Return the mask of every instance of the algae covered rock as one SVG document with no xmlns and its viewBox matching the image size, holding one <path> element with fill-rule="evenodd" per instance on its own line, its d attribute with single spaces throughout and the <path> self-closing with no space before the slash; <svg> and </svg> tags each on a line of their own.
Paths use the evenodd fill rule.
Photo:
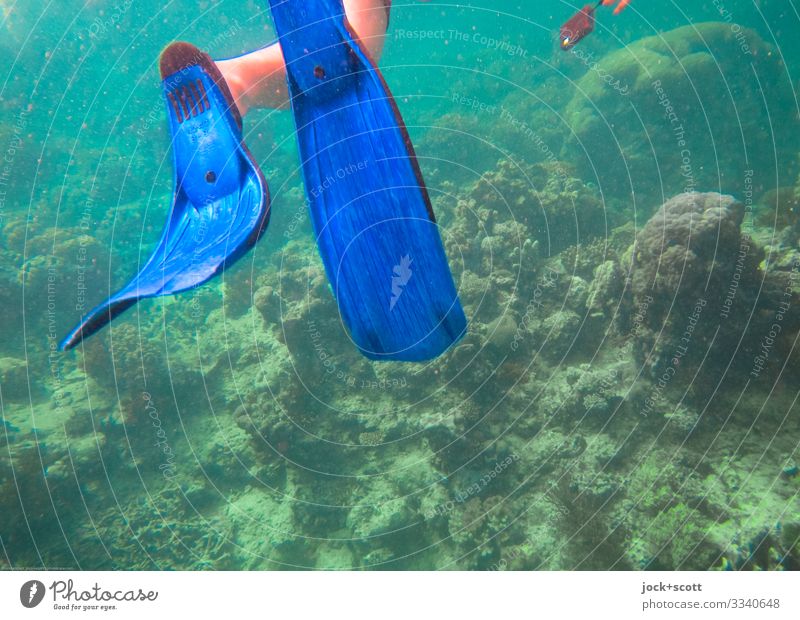
<svg viewBox="0 0 800 620">
<path fill-rule="evenodd" d="M 741 239 L 740 227 L 744 213 L 744 206 L 733 197 L 714 193 L 688 193 L 679 195 L 667 201 L 647 223 L 637 237 L 633 259 L 632 288 L 635 300 L 639 301 L 648 296 L 656 297 L 664 303 L 671 303 L 677 295 L 682 302 L 687 296 L 690 303 L 706 289 L 709 278 L 713 281 L 729 276 L 728 269 L 737 256 Z"/>
<path fill-rule="evenodd" d="M 28 375 L 28 367 L 26 361 L 13 358 L 5 357 L 0 359 L 0 393 L 4 399 L 12 401 L 19 400 L 25 400 L 30 397 L 30 393 Z"/>
<path fill-rule="evenodd" d="M 111 269 L 108 249 L 80 228 L 64 229 L 65 240 L 54 246 L 52 236 L 45 234 L 30 239 L 26 245 L 27 257 L 18 273 L 18 279 L 25 298 L 25 322 L 37 326 L 47 326 L 48 334 L 55 337 L 65 333 L 82 314 L 86 312 L 110 292 L 99 283 L 108 286 Z M 55 320 L 56 332 L 50 332 L 52 326 L 51 319 Z M 21 304 L 22 298 L 21 294 L 16 305 Z"/>
<path fill-rule="evenodd" d="M 738 192 L 742 185 L 746 170 L 754 169 L 754 179 L 775 178 L 775 162 L 794 157 L 797 118 L 783 112 L 796 108 L 780 55 L 754 31 L 725 23 L 710 22 L 691 25 L 636 41 L 597 60 L 587 59 L 588 72 L 579 80 L 575 95 L 564 113 L 573 134 L 563 155 L 572 160 L 579 159 L 584 178 L 595 178 L 604 191 L 616 196 L 629 197 L 632 192 L 654 198 L 664 192 L 691 191 L 706 187 Z M 613 89 L 602 77 L 611 75 L 622 87 Z"/>
<path fill-rule="evenodd" d="M 558 310 L 544 319 L 535 333 L 548 357 L 556 361 L 561 360 L 569 354 L 580 328 L 580 317 L 574 312 L 567 310 Z"/>
<path fill-rule="evenodd" d="M 631 291 L 634 305 L 630 329 L 639 358 L 660 375 L 663 383 L 670 383 L 677 374 L 690 375 L 684 367 L 703 363 L 703 371 L 721 374 L 738 370 L 757 378 L 766 363 L 781 363 L 789 353 L 800 319 L 796 306 L 797 294 L 793 286 L 793 276 L 779 269 L 762 270 L 763 251 L 749 233 L 741 231 L 745 206 L 730 195 L 692 192 L 678 195 L 666 202 L 642 229 L 632 249 Z M 766 338 L 768 346 L 764 359 L 758 361 L 758 350 Z"/>
<path fill-rule="evenodd" d="M 635 343 L 641 356 L 646 357 L 654 368 L 679 366 L 683 357 L 692 349 L 701 349 L 714 334 L 713 325 L 718 319 L 719 308 L 709 309 L 710 302 L 719 307 L 728 283 L 736 272 L 736 263 L 740 256 L 741 236 L 740 229 L 745 207 L 733 197 L 712 193 L 685 193 L 668 200 L 646 224 L 639 234 L 633 248 L 631 288 L 635 308 L 640 309 L 634 318 L 638 337 Z M 750 260 L 742 263 L 741 275 L 751 275 L 755 267 Z"/>
<path fill-rule="evenodd" d="M 0 306 L 4 310 L 0 315 L 0 331 L 3 335 L 0 345 L 4 351 L 12 345 L 10 335 L 21 331 L 22 319 L 22 293 L 23 289 L 17 278 L 17 271 L 16 266 L 19 261 L 16 254 L 6 251 L 1 254 L 0 267 Z"/>
<path fill-rule="evenodd" d="M 618 264 L 612 260 L 606 260 L 594 269 L 594 277 L 590 285 L 587 297 L 586 306 L 590 313 L 598 313 L 602 315 L 606 313 L 613 313 L 615 306 L 619 304 L 623 292 L 625 279 Z"/>
<path fill-rule="evenodd" d="M 530 165 L 501 160 L 493 170 L 483 175 L 470 191 L 469 200 L 474 205 L 486 226 L 484 233 L 494 240 L 490 245 L 496 249 L 512 244 L 508 251 L 525 244 L 528 239 L 531 246 L 537 241 L 541 253 L 547 256 L 555 254 L 567 247 L 594 237 L 603 237 L 607 230 L 607 214 L 597 193 L 584 183 L 570 166 L 561 162 L 551 161 Z"/>
</svg>

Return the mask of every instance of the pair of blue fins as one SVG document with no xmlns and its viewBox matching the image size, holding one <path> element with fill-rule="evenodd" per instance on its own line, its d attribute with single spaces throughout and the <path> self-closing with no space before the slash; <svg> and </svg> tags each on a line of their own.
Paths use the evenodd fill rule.
<svg viewBox="0 0 800 620">
<path fill-rule="evenodd" d="M 378 360 L 424 361 L 438 356 L 463 336 L 468 326 L 456 290 L 418 163 L 398 108 L 379 70 L 360 47 L 345 17 L 342 0 L 268 0 L 285 61 L 306 192 L 319 250 L 344 323 L 355 345 L 368 358 Z M 61 344 L 62 350 L 70 350 L 141 299 L 179 293 L 197 287 L 223 271 L 253 247 L 267 227 L 271 208 L 267 182 L 242 139 L 242 120 L 225 81 L 211 58 L 188 43 L 173 43 L 161 56 L 160 69 L 171 131 L 175 180 L 174 202 L 158 246 L 139 273 L 123 289 L 89 312 Z"/>
</svg>

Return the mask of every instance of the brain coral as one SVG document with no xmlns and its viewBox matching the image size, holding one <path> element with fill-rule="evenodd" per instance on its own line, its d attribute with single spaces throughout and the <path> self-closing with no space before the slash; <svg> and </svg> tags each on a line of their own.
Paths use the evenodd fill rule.
<svg viewBox="0 0 800 620">
<path fill-rule="evenodd" d="M 796 116 L 785 112 L 796 108 L 791 85 L 779 55 L 752 30 L 725 23 L 697 23 L 636 41 L 597 60 L 578 47 L 574 53 L 577 62 L 587 67 L 564 114 L 572 134 L 561 157 L 577 163 L 585 179 L 596 179 L 606 195 L 630 198 L 632 191 L 642 198 L 660 200 L 679 191 L 692 191 L 702 188 L 717 188 L 729 192 L 741 192 L 745 170 L 754 169 L 755 186 L 775 175 L 776 161 L 792 161 L 796 150 L 792 140 L 798 125 Z"/>
<path fill-rule="evenodd" d="M 797 309 L 796 275 L 791 275 L 784 269 L 780 260 L 774 260 L 762 269 L 765 252 L 751 236 L 749 227 L 742 226 L 746 208 L 733 197 L 716 193 L 683 193 L 667 201 L 641 230 L 631 251 L 632 264 L 630 286 L 634 307 L 630 332 L 641 360 L 657 373 L 679 371 L 688 380 L 699 366 L 706 382 L 727 375 L 757 378 L 765 362 L 780 367 L 793 353 L 796 335 L 800 326 L 800 313 Z M 767 359 L 754 364 L 764 342 L 769 345 Z M 800 259 L 791 258 L 793 274 L 800 268 Z M 789 362 L 783 372 L 795 368 L 797 363 Z M 696 374 L 696 385 L 704 385 Z"/>
<path fill-rule="evenodd" d="M 740 278 L 750 282 L 757 272 L 758 251 L 741 251 L 743 246 L 740 228 L 744 213 L 744 206 L 732 197 L 715 193 L 685 193 L 674 197 L 665 203 L 640 231 L 633 248 L 631 286 L 634 304 L 637 310 L 635 316 L 636 345 L 642 358 L 648 358 L 651 367 L 658 369 L 665 363 L 673 363 L 679 346 L 685 353 L 704 350 L 706 341 L 714 334 L 714 324 L 720 323 L 720 310 L 727 290 L 737 269 L 737 261 L 741 262 Z"/>
<path fill-rule="evenodd" d="M 635 244 L 632 289 L 637 302 L 648 296 L 655 297 L 669 307 L 675 302 L 679 304 L 683 302 L 692 303 L 698 295 L 707 294 L 707 282 L 730 277 L 731 266 L 736 259 L 740 243 L 740 227 L 744 213 L 743 205 L 730 196 L 713 193 L 685 193 L 674 197 L 665 203 L 640 231 Z"/>
</svg>

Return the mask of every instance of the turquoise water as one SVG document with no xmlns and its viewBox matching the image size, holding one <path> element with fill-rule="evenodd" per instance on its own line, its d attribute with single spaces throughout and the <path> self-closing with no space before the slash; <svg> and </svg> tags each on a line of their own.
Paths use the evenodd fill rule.
<svg viewBox="0 0 800 620">
<path fill-rule="evenodd" d="M 797 97 L 800 18 L 794 5 L 779 0 L 658 3 L 636 0 L 619 17 L 599 8 L 596 31 L 568 53 L 558 49 L 557 28 L 579 7 L 563 2 L 394 3 L 381 67 L 409 127 L 471 328 L 460 345 L 430 364 L 375 364 L 358 355 L 343 329 L 312 239 L 289 112 L 254 110 L 245 118 L 245 138 L 270 183 L 274 210 L 269 230 L 253 251 L 215 282 L 175 298 L 142 302 L 73 354 L 51 350 L 87 307 L 126 283 L 157 241 L 172 193 L 171 158 L 157 66 L 159 50 L 175 39 L 192 41 L 218 58 L 241 54 L 273 39 L 266 3 L 249 1 L 1 3 L 0 272 L 0 565 L 15 568 L 153 569 L 797 569 L 800 558 L 798 367 L 800 240 Z M 677 197 L 685 191 L 717 192 L 735 199 Z"/>
</svg>

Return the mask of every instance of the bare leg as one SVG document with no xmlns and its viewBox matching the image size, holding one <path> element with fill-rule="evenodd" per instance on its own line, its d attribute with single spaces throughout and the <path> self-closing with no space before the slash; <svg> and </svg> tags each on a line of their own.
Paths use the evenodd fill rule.
<svg viewBox="0 0 800 620">
<path fill-rule="evenodd" d="M 288 107 L 285 66 L 281 50 L 278 42 L 234 59 L 218 61 L 217 65 L 227 82 L 239 110 L 243 117 L 251 108 L 283 108 Z M 376 63 L 379 59 L 383 49 L 385 35 L 388 24 L 388 2 L 384 0 L 343 0 L 348 21 L 356 34 L 363 48 Z"/>
</svg>

